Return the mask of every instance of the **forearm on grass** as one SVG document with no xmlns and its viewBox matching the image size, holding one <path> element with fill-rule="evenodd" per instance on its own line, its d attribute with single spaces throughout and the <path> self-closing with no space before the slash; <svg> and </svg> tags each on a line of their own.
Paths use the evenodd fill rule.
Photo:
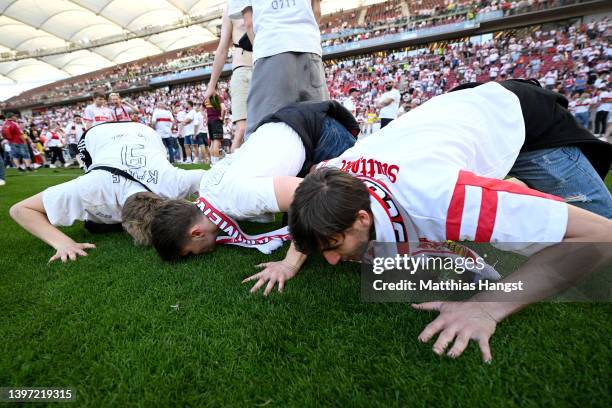
<svg viewBox="0 0 612 408">
<path fill-rule="evenodd" d="M 568 205 L 568 224 L 566 233 L 562 243 L 548 247 L 532 256 L 522 267 L 501 281 L 505 283 L 523 283 L 523 290 L 519 292 L 514 291 L 509 293 L 497 291 L 493 292 L 489 291 L 478 294 L 471 300 L 488 303 L 486 309 L 497 322 L 531 304 L 546 299 L 571 287 L 584 278 L 603 267 L 612 263 L 612 221 L 574 206 Z"/>
<path fill-rule="evenodd" d="M 52 247 L 56 250 L 64 246 L 75 243 L 72 239 L 55 227 L 50 223 L 43 206 L 42 197 L 42 192 L 12 206 L 10 210 L 10 216 L 21 226 L 26 230 Z"/>
</svg>

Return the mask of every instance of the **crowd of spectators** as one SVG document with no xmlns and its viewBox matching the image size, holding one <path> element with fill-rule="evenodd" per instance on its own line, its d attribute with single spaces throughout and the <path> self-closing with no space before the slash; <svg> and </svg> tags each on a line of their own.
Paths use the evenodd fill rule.
<svg viewBox="0 0 612 408">
<path fill-rule="evenodd" d="M 468 1 L 446 0 L 416 0 L 407 2 L 403 0 L 390 0 L 363 8 L 338 12 L 322 18 L 321 25 L 321 34 L 336 34 L 330 38 L 324 37 L 322 43 L 324 47 L 342 44 L 404 32 L 461 22 L 474 19 L 477 15 L 499 10 L 510 13 L 561 5 L 581 0 L 474 0 Z M 44 101 L 53 101 L 90 95 L 96 89 L 122 91 L 145 86 L 151 78 L 159 75 L 199 68 L 212 64 L 214 43 L 197 46 L 164 56 L 156 56 L 117 66 L 74 80 L 59 81 L 56 86 L 38 92 L 26 92 L 21 96 L 14 99 L 10 104 L 15 106 Z M 359 13 L 364 13 L 363 22 L 359 23 Z M 354 34 L 354 30 L 362 31 L 358 34 Z"/>
<path fill-rule="evenodd" d="M 440 42 L 426 46 L 381 52 L 325 62 L 325 70 L 330 97 L 341 101 L 352 110 L 366 135 L 375 129 L 379 120 L 380 107 L 377 102 L 385 91 L 384 87 L 391 81 L 402 96 L 398 114 L 414 109 L 429 99 L 445 92 L 462 83 L 496 81 L 512 78 L 537 78 L 543 86 L 566 96 L 570 102 L 569 109 L 581 124 L 599 136 L 610 134 L 610 126 L 605 129 L 610 116 L 612 70 L 611 25 L 607 18 L 587 23 L 571 22 L 506 31 L 473 38 L 470 42 Z M 15 121 L 25 136 L 33 166 L 77 163 L 67 147 L 75 141 L 68 139 L 76 116 L 85 113 L 85 102 L 49 109 Z M 177 117 L 188 101 L 202 105 L 206 88 L 204 83 L 199 82 L 130 93 L 124 103 L 137 107 L 128 118 L 150 125 L 153 112 L 159 102 L 170 108 Z M 218 92 L 231 112 L 231 102 L 226 83 L 220 81 Z M 6 136 L 2 143 L 5 164 L 11 165 L 11 144 Z M 231 139 L 232 125 L 226 121 L 226 139 Z M 58 145 L 66 148 L 65 159 L 58 157 Z M 179 125 L 175 124 L 172 135 L 180 140 Z M 187 160 L 183 150 L 179 149 L 180 160 Z M 58 134 L 61 143 L 56 142 Z"/>
</svg>

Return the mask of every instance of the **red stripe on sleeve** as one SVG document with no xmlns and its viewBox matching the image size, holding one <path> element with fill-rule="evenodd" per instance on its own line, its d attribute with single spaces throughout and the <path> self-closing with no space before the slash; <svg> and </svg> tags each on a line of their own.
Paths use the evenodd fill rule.
<svg viewBox="0 0 612 408">
<path fill-rule="evenodd" d="M 498 198 L 497 191 L 485 189 L 482 189 L 482 196 L 478 222 L 478 224 L 475 236 L 475 242 L 490 242 L 494 228 L 496 217 Z"/>
<path fill-rule="evenodd" d="M 459 241 L 462 218 L 465 198 L 465 185 L 458 182 L 455 187 L 449 206 L 447 213 L 446 228 L 446 239 L 454 241 Z"/>
</svg>

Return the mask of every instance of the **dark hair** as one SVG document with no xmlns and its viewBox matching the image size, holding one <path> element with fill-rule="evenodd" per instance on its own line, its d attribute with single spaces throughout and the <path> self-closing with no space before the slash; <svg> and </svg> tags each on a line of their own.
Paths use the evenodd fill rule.
<svg viewBox="0 0 612 408">
<path fill-rule="evenodd" d="M 188 242 L 190 238 L 188 234 L 188 230 L 196 221 L 201 212 L 194 204 L 186 200 L 167 200 L 156 209 L 150 226 L 152 243 L 161 258 L 166 261 L 177 261 L 180 257 L 180 251 Z"/>
<path fill-rule="evenodd" d="M 187 106 L 193 107 L 194 105 L 194 103 L 190 100 L 189 99 L 186 103 Z"/>
<path fill-rule="evenodd" d="M 95 91 L 93 94 L 93 99 L 95 99 L 99 97 L 101 97 L 105 99 L 106 99 L 106 95 L 102 92 L 98 91 Z"/>
<path fill-rule="evenodd" d="M 290 207 L 288 220 L 290 233 L 298 250 L 306 255 L 328 247 L 333 234 L 342 234 L 353 225 L 360 210 L 371 212 L 369 194 L 366 185 L 358 179 L 349 174 L 334 168 L 324 168 L 309 174 L 296 189 L 293 201 Z"/>
<path fill-rule="evenodd" d="M 73 117 L 75 119 L 78 117 L 79 118 L 83 117 L 79 114 L 74 114 Z"/>
</svg>

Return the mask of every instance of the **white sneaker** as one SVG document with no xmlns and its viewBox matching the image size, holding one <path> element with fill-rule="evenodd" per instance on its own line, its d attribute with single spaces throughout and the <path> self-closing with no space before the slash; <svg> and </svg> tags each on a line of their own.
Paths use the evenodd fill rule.
<svg viewBox="0 0 612 408">
<path fill-rule="evenodd" d="M 0 180 L 0 186 L 4 186 L 6 184 L 5 180 L 1 179 Z"/>
<path fill-rule="evenodd" d="M 53 164 L 51 164 L 50 163 L 49 168 L 55 169 L 57 167 Z"/>
<path fill-rule="evenodd" d="M 73 165 L 74 163 L 74 161 L 67 161 L 66 163 L 65 161 L 64 167 L 67 168 Z"/>
<path fill-rule="evenodd" d="M 41 165 L 37 163 L 33 163 L 31 166 L 32 168 L 37 169 L 41 167 Z"/>
<path fill-rule="evenodd" d="M 193 164 L 198 164 L 199 163 L 199 159 L 197 158 L 196 157 L 193 161 Z"/>
</svg>

